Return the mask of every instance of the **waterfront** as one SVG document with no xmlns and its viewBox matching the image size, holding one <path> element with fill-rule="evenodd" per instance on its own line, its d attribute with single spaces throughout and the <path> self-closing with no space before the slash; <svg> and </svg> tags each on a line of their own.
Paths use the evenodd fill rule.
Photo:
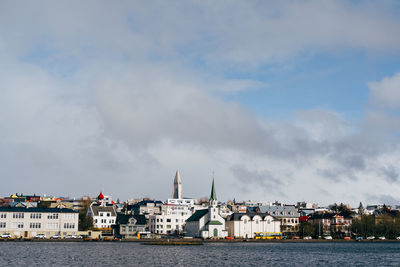
<svg viewBox="0 0 400 267">
<path fill-rule="evenodd" d="M 0 244 L 0 266 L 20 266 L 24 265 L 43 266 L 105 266 L 109 265 L 118 266 L 176 266 L 219 266 L 223 265 L 236 266 L 284 266 L 295 265 L 328 266 L 334 265 L 353 266 L 398 266 L 400 261 L 400 243 L 396 242 L 358 243 L 353 242 L 349 243 L 337 242 L 315 243 L 311 242 L 303 243 L 206 243 L 202 246 L 144 246 L 139 243 L 128 243 L 118 242 L 108 243 L 58 242 L 40 242 L 36 243 L 26 242 L 5 242 Z"/>
</svg>

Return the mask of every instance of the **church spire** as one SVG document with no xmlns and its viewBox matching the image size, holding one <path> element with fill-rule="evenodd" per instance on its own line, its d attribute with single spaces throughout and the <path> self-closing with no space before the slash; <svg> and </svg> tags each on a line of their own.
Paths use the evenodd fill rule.
<svg viewBox="0 0 400 267">
<path fill-rule="evenodd" d="M 215 188 L 214 182 L 214 178 L 213 177 L 212 183 L 212 187 L 211 192 L 210 201 L 212 200 L 216 201 L 217 200 Z"/>
<path fill-rule="evenodd" d="M 176 173 L 174 181 L 174 186 L 172 198 L 177 199 L 182 199 L 182 184 L 180 176 L 179 170 L 177 170 Z"/>
</svg>

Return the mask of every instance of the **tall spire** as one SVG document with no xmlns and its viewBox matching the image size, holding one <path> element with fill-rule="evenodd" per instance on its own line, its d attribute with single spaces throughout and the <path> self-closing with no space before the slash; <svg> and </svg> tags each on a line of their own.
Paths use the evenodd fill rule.
<svg viewBox="0 0 400 267">
<path fill-rule="evenodd" d="M 210 198 L 210 202 L 215 201 L 217 201 L 216 193 L 215 188 L 214 182 L 214 178 L 213 176 L 212 185 L 211 194 Z"/>
<path fill-rule="evenodd" d="M 174 181 L 173 192 L 172 198 L 177 199 L 182 199 L 182 184 L 180 176 L 179 170 L 177 170 L 176 173 Z"/>
</svg>

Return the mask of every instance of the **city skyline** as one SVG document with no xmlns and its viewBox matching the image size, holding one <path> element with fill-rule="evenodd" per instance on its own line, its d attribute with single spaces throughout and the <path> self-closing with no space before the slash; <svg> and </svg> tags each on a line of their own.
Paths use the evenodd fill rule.
<svg viewBox="0 0 400 267">
<path fill-rule="evenodd" d="M 299 2 L 283 1 L 225 2 L 203 1 L 199 2 L 125 1 L 114 3 L 104 1 L 28 2 L 22 7 L 12 1 L 3 1 L 0 5 L 0 89 L 0 175 L 3 181 L 0 195 L 17 193 L 94 195 L 102 190 L 121 199 L 149 196 L 156 199 L 170 198 L 175 171 L 180 170 L 184 197 L 200 198 L 208 195 L 214 171 L 219 199 L 274 201 L 293 203 L 299 201 L 316 202 L 324 205 L 342 201 L 354 206 L 360 202 L 398 204 L 400 184 L 400 134 L 400 34 L 399 2 L 393 1 L 309 1 Z"/>
</svg>

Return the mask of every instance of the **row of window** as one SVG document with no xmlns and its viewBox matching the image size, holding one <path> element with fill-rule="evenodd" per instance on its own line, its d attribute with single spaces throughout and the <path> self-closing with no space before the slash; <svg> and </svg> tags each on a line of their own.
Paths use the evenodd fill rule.
<svg viewBox="0 0 400 267">
<path fill-rule="evenodd" d="M 12 218 L 17 219 L 22 219 L 25 217 L 25 213 L 12 212 Z M 33 219 L 40 219 L 42 218 L 42 214 L 40 213 L 30 213 L 30 218 Z M 59 214 L 55 213 L 53 214 L 49 214 L 47 215 L 47 219 L 57 219 L 59 218 Z M 64 214 L 64 219 L 75 219 L 75 214 Z M 0 213 L 0 218 L 7 218 L 7 213 Z"/>
<path fill-rule="evenodd" d="M 107 222 L 107 219 L 100 219 L 100 223 L 106 224 Z M 111 223 L 114 223 L 115 220 L 113 219 L 108 220 L 109 222 L 109 223 L 113 224 Z M 98 223 L 98 221 L 99 220 L 95 219 L 95 223 Z"/>
<path fill-rule="evenodd" d="M 24 223 L 22 222 L 12 222 L 11 224 L 11 228 L 14 229 L 20 229 L 24 228 Z M 34 222 L 29 224 L 29 228 L 33 229 L 37 229 L 41 228 L 41 223 Z M 46 229 L 58 229 L 58 223 L 49 223 L 46 225 Z M 64 223 L 64 228 L 67 229 L 71 229 L 75 228 L 75 223 Z M 6 222 L 0 222 L 0 228 L 6 228 Z"/>
</svg>

